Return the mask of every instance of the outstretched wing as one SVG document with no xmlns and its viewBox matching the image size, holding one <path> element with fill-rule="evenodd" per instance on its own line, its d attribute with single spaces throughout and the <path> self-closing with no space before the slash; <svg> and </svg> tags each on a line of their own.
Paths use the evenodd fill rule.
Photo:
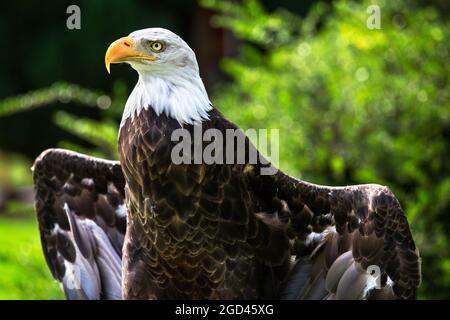
<svg viewBox="0 0 450 320">
<path fill-rule="evenodd" d="M 373 184 L 344 187 L 328 187 L 311 184 L 291 177 L 280 171 L 271 176 L 263 176 L 250 171 L 255 190 L 264 198 L 269 199 L 277 207 L 279 214 L 284 214 L 290 219 L 286 229 L 293 243 L 293 253 L 296 259 L 281 297 L 289 299 L 410 299 L 414 297 L 421 280 L 420 257 L 412 237 L 406 217 L 398 201 L 390 190 L 383 186 Z"/>
<path fill-rule="evenodd" d="M 35 189 L 35 203 L 44 255 L 54 278 L 61 283 L 67 298 L 72 299 L 121 299 L 121 253 L 126 227 L 126 208 L 124 202 L 125 182 L 119 162 L 109 161 L 91 157 L 62 149 L 50 149 L 43 152 L 36 160 L 33 167 L 33 174 Z"/>
</svg>

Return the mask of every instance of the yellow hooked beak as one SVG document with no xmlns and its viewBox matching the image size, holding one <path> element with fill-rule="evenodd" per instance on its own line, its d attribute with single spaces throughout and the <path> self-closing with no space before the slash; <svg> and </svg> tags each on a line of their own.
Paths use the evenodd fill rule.
<svg viewBox="0 0 450 320">
<path fill-rule="evenodd" d="M 134 40 L 129 37 L 125 37 L 117 40 L 112 43 L 107 50 L 105 57 L 105 65 L 109 74 L 110 72 L 110 63 L 118 63 L 136 60 L 147 60 L 152 61 L 157 60 L 157 57 L 143 53 L 139 51 L 134 48 Z"/>
</svg>

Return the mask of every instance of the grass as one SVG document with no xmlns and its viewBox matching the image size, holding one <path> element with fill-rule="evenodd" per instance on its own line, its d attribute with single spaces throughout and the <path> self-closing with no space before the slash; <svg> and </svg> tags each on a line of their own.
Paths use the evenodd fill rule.
<svg viewBox="0 0 450 320">
<path fill-rule="evenodd" d="M 53 279 L 44 259 L 41 247 L 37 223 L 34 218 L 18 218 L 0 217 L 0 300 L 11 299 L 17 300 L 54 299 L 63 299 L 64 295 L 60 289 L 58 283 Z"/>
</svg>

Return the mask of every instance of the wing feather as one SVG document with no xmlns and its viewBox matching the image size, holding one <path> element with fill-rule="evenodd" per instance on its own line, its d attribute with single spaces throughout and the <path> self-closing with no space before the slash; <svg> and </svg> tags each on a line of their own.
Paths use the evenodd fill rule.
<svg viewBox="0 0 450 320">
<path fill-rule="evenodd" d="M 415 299 L 416 290 L 421 281 L 420 256 L 412 237 L 407 219 L 400 204 L 392 192 L 386 187 L 374 184 L 339 187 L 331 187 L 315 185 L 293 178 L 280 171 L 271 176 L 258 175 L 256 169 L 248 171 L 249 177 L 253 182 L 253 187 L 261 198 L 275 199 L 285 202 L 290 219 L 288 226 L 289 234 L 294 238 L 293 253 L 297 259 L 298 267 L 293 267 L 285 286 L 289 292 L 288 297 L 317 298 L 321 288 L 315 288 L 314 294 L 305 294 L 307 288 L 314 288 L 318 282 L 317 275 L 322 272 L 323 283 L 329 294 L 321 298 L 354 299 L 390 298 Z M 308 277 L 296 273 L 305 271 L 305 257 L 312 261 Z M 297 285 L 297 295 L 293 294 L 293 283 Z M 368 273 L 379 269 L 379 275 Z M 309 279 L 304 284 L 298 279 Z"/>
<path fill-rule="evenodd" d="M 67 299 L 121 299 L 121 260 L 126 224 L 126 208 L 124 202 L 125 182 L 119 162 L 109 161 L 91 157 L 61 149 L 50 149 L 43 152 L 36 160 L 33 167 L 33 176 L 35 188 L 35 204 L 44 255 L 54 278 L 61 283 Z"/>
</svg>

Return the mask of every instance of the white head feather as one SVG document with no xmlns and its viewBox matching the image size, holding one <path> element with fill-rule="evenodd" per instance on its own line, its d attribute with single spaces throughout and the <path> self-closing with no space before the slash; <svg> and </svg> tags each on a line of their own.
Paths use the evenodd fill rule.
<svg viewBox="0 0 450 320">
<path fill-rule="evenodd" d="M 159 115 L 163 113 L 181 123 L 190 124 L 208 119 L 208 112 L 212 107 L 205 88 L 199 74 L 199 69 L 195 54 L 185 41 L 171 31 L 161 28 L 150 28 L 133 32 L 129 36 L 134 42 L 136 48 L 144 52 L 149 50 L 148 43 L 155 41 L 161 41 L 164 45 L 164 49 L 160 52 L 150 52 L 159 59 L 152 61 L 127 61 L 139 73 L 139 79 L 134 89 L 126 102 L 121 125 L 129 118 L 137 115 L 144 109 L 151 107 Z"/>
</svg>

